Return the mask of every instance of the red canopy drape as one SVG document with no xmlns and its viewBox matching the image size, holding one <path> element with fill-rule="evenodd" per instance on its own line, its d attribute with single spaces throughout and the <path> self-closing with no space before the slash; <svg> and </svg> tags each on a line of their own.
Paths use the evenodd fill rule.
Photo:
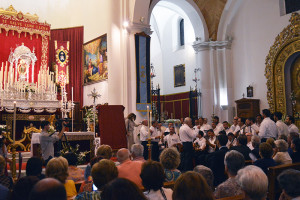
<svg viewBox="0 0 300 200">
<path fill-rule="evenodd" d="M 71 100 L 71 88 L 74 87 L 74 101 L 80 102 L 81 107 L 83 103 L 83 96 L 82 73 L 82 55 L 83 41 L 84 27 L 74 27 L 76 28 L 57 29 L 51 30 L 51 36 L 49 44 L 49 66 L 53 66 L 52 65 L 55 61 L 55 49 L 54 42 L 55 40 L 60 41 L 70 41 L 69 58 L 69 83 L 66 87 L 66 91 L 68 94 L 68 100 Z"/>
</svg>

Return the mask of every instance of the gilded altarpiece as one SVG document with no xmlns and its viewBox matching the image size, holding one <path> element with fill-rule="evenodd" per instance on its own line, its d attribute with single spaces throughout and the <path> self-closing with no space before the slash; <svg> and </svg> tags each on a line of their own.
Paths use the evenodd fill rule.
<svg viewBox="0 0 300 200">
<path fill-rule="evenodd" d="M 300 15 L 296 13 L 293 13 L 290 19 L 290 24 L 276 37 L 275 42 L 271 48 L 267 57 L 266 58 L 266 62 L 265 75 L 267 79 L 267 97 L 270 108 L 272 112 L 279 111 L 286 115 L 287 111 L 287 101 L 291 101 L 290 97 L 286 93 L 285 67 L 288 59 L 293 55 L 300 52 Z M 298 69 L 296 60 L 293 68 L 291 72 L 291 78 L 290 82 L 292 89 L 297 90 L 300 86 L 300 85 L 296 86 L 297 80 L 299 78 L 296 73 Z M 298 105 L 300 102 L 297 102 Z"/>
</svg>

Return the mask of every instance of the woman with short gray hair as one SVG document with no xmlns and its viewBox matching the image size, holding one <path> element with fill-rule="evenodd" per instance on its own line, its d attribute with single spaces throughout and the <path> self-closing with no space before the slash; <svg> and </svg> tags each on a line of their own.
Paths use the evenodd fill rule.
<svg viewBox="0 0 300 200">
<path fill-rule="evenodd" d="M 245 199 L 254 200 L 261 200 L 266 199 L 267 195 L 268 187 L 268 179 L 266 175 L 260 168 L 253 165 L 250 165 L 238 171 L 236 178 L 238 185 L 241 187 L 245 194 Z"/>
<path fill-rule="evenodd" d="M 172 147 L 171 148 L 167 148 L 163 150 L 160 156 L 160 162 L 163 166 L 165 171 L 166 179 L 167 182 L 174 181 L 178 180 L 177 179 L 181 174 L 181 172 L 176 168 L 179 166 L 180 162 L 180 154 L 177 150 L 176 148 Z"/>
<path fill-rule="evenodd" d="M 278 165 L 287 164 L 292 164 L 292 160 L 288 152 L 288 144 L 285 140 L 281 139 L 279 139 L 274 142 L 276 146 L 274 156 L 273 154 L 273 158 Z"/>
</svg>

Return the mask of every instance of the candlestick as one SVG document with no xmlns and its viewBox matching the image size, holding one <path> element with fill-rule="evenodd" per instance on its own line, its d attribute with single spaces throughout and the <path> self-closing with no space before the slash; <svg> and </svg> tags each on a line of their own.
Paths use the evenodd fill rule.
<svg viewBox="0 0 300 200">
<path fill-rule="evenodd" d="M 147 113 L 148 127 L 148 138 L 150 138 L 150 129 L 149 116 L 149 105 L 147 105 Z"/>
<path fill-rule="evenodd" d="M 14 110 L 13 121 L 14 119 L 13 124 L 13 146 L 15 143 L 15 139 L 16 125 L 16 101 L 14 101 Z"/>
</svg>

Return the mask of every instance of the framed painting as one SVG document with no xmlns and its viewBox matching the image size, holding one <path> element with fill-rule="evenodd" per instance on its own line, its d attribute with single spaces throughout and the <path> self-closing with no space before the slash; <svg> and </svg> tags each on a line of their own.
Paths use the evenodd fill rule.
<svg viewBox="0 0 300 200">
<path fill-rule="evenodd" d="M 107 52 L 107 34 L 105 34 L 101 36 L 83 44 L 83 85 L 89 85 L 98 82 L 103 81 L 108 79 L 108 73 Z"/>
<path fill-rule="evenodd" d="M 185 65 L 183 64 L 178 65 L 174 66 L 174 87 L 186 86 L 184 85 L 186 85 L 185 80 Z"/>
</svg>

